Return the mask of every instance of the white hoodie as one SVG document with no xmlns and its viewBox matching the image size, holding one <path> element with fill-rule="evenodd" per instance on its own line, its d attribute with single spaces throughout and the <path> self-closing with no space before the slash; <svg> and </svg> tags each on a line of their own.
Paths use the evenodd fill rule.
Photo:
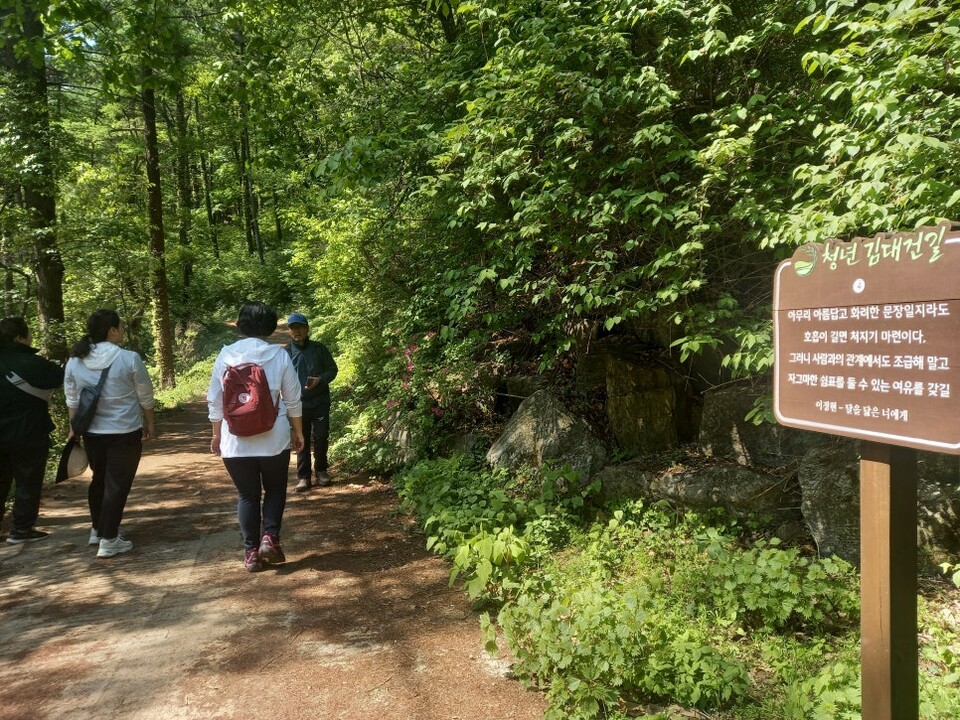
<svg viewBox="0 0 960 720">
<path fill-rule="evenodd" d="M 297 374 L 283 346 L 272 344 L 258 338 L 245 338 L 222 348 L 214 364 L 207 396 L 209 420 L 213 423 L 221 422 L 221 457 L 271 457 L 279 454 L 290 447 L 291 433 L 287 417 L 302 417 L 301 388 Z M 230 433 L 228 425 L 223 421 L 223 377 L 227 366 L 234 366 L 251 362 L 260 365 L 263 369 L 279 410 L 278 418 L 271 430 L 253 437 L 237 437 Z"/>
<path fill-rule="evenodd" d="M 110 370 L 101 392 L 95 416 L 88 431 L 93 434 L 121 434 L 135 431 L 142 428 L 141 408 L 149 409 L 154 407 L 153 386 L 143 362 L 138 353 L 124 349 L 109 341 L 102 341 L 93 345 L 89 354 L 83 358 L 70 357 L 65 368 L 64 388 L 67 407 L 76 408 L 79 404 L 80 391 L 84 387 L 98 385 L 102 369 L 109 366 Z"/>
</svg>

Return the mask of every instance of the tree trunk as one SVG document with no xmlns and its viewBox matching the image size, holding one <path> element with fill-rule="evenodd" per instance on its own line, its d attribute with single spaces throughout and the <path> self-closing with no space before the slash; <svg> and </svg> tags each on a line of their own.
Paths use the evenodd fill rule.
<svg viewBox="0 0 960 720">
<path fill-rule="evenodd" d="M 233 142 L 236 164 L 238 171 L 239 193 L 239 206 L 236 210 L 238 211 L 243 226 L 247 252 L 250 255 L 254 254 L 255 250 L 252 232 L 252 224 L 249 220 L 251 214 L 248 208 L 248 199 L 246 189 L 246 174 L 244 168 L 243 154 L 240 148 L 241 143 Z"/>
<path fill-rule="evenodd" d="M 142 92 L 142 105 L 147 176 L 148 182 L 148 211 L 150 246 L 152 262 L 152 289 L 154 301 L 154 314 L 153 325 L 157 361 L 162 387 L 172 387 L 176 384 L 173 357 L 173 337 L 169 307 L 169 296 L 165 262 L 165 247 L 156 114 L 155 93 L 146 83 Z M 152 70 L 144 69 L 145 80 L 152 76 Z"/>
<path fill-rule="evenodd" d="M 205 206 L 212 248 L 215 259 L 220 259 L 217 224 L 218 220 L 213 211 L 211 194 L 212 186 L 211 169 L 208 162 L 198 101 L 195 100 L 194 105 L 199 150 L 199 154 Z"/>
<path fill-rule="evenodd" d="M 193 262 L 190 250 L 190 238 L 193 203 L 193 196 L 190 172 L 190 148 L 186 107 L 182 87 L 177 91 L 176 102 L 177 150 L 177 171 L 179 212 L 178 225 L 178 237 L 182 255 L 182 299 L 184 306 L 184 319 L 189 318 L 189 294 L 193 271 Z"/>
<path fill-rule="evenodd" d="M 262 242 L 259 236 L 250 167 L 251 161 L 250 139 L 248 119 L 248 103 L 245 92 L 241 92 L 239 104 L 240 134 L 239 163 L 243 219 L 248 252 L 249 255 L 256 251 L 261 265 L 264 264 L 264 258 Z M 244 33 L 241 27 L 234 33 L 240 59 L 244 60 L 246 46 Z"/>
<path fill-rule="evenodd" d="M 282 248 L 283 242 L 283 231 L 281 218 L 279 210 L 279 195 L 275 190 L 273 193 L 273 204 L 276 238 L 276 248 Z"/>
<path fill-rule="evenodd" d="M 64 317 L 63 292 L 64 265 L 57 245 L 56 204 L 56 186 L 50 130 L 46 68 L 43 60 L 44 32 L 38 7 L 28 0 L 20 5 L 22 14 L 10 23 L 16 5 L 5 0 L 0 7 L 0 21 L 7 30 L 17 29 L 21 33 L 5 32 L 2 50 L 3 66 L 10 71 L 11 80 L 8 100 L 18 111 L 11 116 L 12 136 L 19 138 L 11 147 L 18 157 L 17 164 L 24 169 L 19 174 L 18 181 L 22 189 L 32 247 L 32 269 L 37 282 L 37 303 L 41 326 L 42 346 L 46 355 L 52 359 L 65 360 L 68 354 L 63 326 Z"/>
<path fill-rule="evenodd" d="M 261 265 L 265 264 L 264 255 L 264 245 L 259 223 L 261 204 L 261 200 L 259 194 L 253 194 L 253 204 L 252 225 L 259 261 Z"/>
<path fill-rule="evenodd" d="M 264 258 L 262 242 L 257 231 L 257 223 L 255 207 L 255 200 L 252 189 L 252 183 L 250 175 L 250 154 L 249 131 L 247 125 L 246 109 L 241 114 L 242 123 L 241 136 L 241 155 L 240 160 L 243 212 L 246 237 L 249 252 L 257 251 L 260 263 L 264 265 Z"/>
<path fill-rule="evenodd" d="M 12 271 L 13 255 L 7 250 L 7 240 L 5 234 L 0 237 L 0 264 L 3 268 L 3 301 L 2 305 L 4 317 L 8 317 L 16 314 L 13 309 L 14 286 L 13 269 Z"/>
<path fill-rule="evenodd" d="M 456 20 L 456 16 L 451 4 L 448 0 L 442 2 L 438 2 L 435 10 L 446 40 L 450 44 L 455 43 L 459 35 L 459 29 Z"/>
</svg>

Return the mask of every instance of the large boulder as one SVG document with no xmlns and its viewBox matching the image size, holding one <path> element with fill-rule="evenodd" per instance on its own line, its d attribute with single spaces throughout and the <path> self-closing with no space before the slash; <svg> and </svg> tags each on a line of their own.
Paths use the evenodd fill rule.
<svg viewBox="0 0 960 720">
<path fill-rule="evenodd" d="M 801 508 L 806 522 L 822 554 L 838 556 L 854 564 L 860 563 L 860 462 L 857 442 L 837 438 L 832 445 L 812 449 L 805 457 L 798 474 L 802 495 Z M 960 489 L 957 484 L 958 458 L 951 456 L 923 452 L 918 454 L 917 473 L 918 492 L 917 525 L 921 567 L 927 572 L 934 571 L 938 563 L 944 561 L 954 562 L 960 547 Z"/>
<path fill-rule="evenodd" d="M 679 507 L 696 510 L 722 507 L 734 517 L 769 516 L 781 523 L 801 521 L 797 506 L 798 487 L 791 480 L 764 473 L 756 472 L 733 463 L 723 463 L 694 468 L 679 467 L 656 471 L 650 469 L 642 459 L 605 467 L 595 478 L 600 481 L 600 497 L 601 501 L 643 498 L 651 501 L 666 500 Z"/>
<path fill-rule="evenodd" d="M 548 464 L 558 467 L 568 464 L 579 473 L 582 481 L 586 481 L 603 466 L 606 458 L 606 450 L 603 444 L 591 431 L 585 422 L 574 416 L 547 390 L 538 390 L 520 404 L 517 410 L 507 423 L 501 435 L 487 453 L 486 459 L 492 466 L 513 468 L 523 465 L 538 468 Z"/>
<path fill-rule="evenodd" d="M 859 457 L 856 443 L 841 441 L 832 445 L 811 449 L 800 464 L 798 475 L 802 495 L 801 510 L 821 555 L 828 556 L 835 555 L 858 566 L 860 559 L 859 519 L 860 511 L 859 484 Z"/>
<path fill-rule="evenodd" d="M 526 375 L 520 374 L 506 377 L 503 383 L 505 391 L 498 394 L 498 411 L 506 415 L 511 415 L 516 412 L 523 401 L 538 391 L 549 389 L 550 383 L 546 377 L 539 375 Z"/>
<path fill-rule="evenodd" d="M 594 478 L 600 483 L 598 498 L 601 502 L 627 500 L 648 497 L 650 485 L 655 475 L 646 465 L 644 461 L 633 461 L 625 463 L 605 466 Z"/>
<path fill-rule="evenodd" d="M 788 480 L 771 474 L 756 472 L 736 464 L 723 463 L 692 469 L 682 469 L 665 472 L 653 479 L 649 487 L 649 495 L 653 498 L 663 498 L 688 508 L 698 510 L 721 507 L 735 517 L 747 517 L 759 515 L 768 515 L 783 521 L 795 514 L 796 494 L 793 484 Z"/>
<path fill-rule="evenodd" d="M 395 411 L 387 417 L 383 434 L 384 440 L 393 443 L 396 447 L 398 457 L 403 464 L 412 464 L 417 459 L 414 447 L 414 439 L 412 434 L 403 422 L 404 418 L 399 411 Z"/>
<path fill-rule="evenodd" d="M 676 410 L 677 404 L 676 395 L 671 376 L 664 368 L 644 366 L 623 357 L 610 355 L 607 360 L 607 414 L 610 428 L 620 447 L 630 454 L 642 454 L 672 449 L 678 446 Z"/>
<path fill-rule="evenodd" d="M 923 552 L 921 558 L 928 569 L 935 568 L 942 562 L 955 563 L 960 552 L 960 460 L 957 456 L 925 452 L 920 452 L 918 457 L 918 542 Z"/>
<path fill-rule="evenodd" d="M 832 438 L 827 435 L 785 427 L 776 423 L 765 422 L 758 425 L 745 417 L 755 408 L 757 401 L 770 396 L 770 386 L 763 382 L 740 381 L 723 385 L 707 391 L 704 395 L 698 443 L 701 451 L 709 457 L 731 460 L 746 466 L 769 467 L 796 467 L 809 449 L 830 443 Z"/>
<path fill-rule="evenodd" d="M 602 339 L 591 344 L 589 350 L 576 364 L 576 387 L 583 393 L 604 392 L 608 426 L 618 445 L 627 455 L 643 455 L 670 450 L 695 439 L 700 416 L 699 392 L 693 386 L 688 375 L 663 347 L 646 342 L 626 342 L 622 337 Z"/>
</svg>

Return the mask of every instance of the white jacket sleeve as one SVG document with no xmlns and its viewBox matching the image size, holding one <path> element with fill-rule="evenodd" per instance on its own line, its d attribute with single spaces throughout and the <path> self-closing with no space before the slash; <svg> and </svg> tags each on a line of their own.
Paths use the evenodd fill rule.
<svg viewBox="0 0 960 720">
<path fill-rule="evenodd" d="M 214 364 L 207 393 L 208 415 L 208 419 L 212 422 L 217 422 L 223 420 L 223 397 L 222 376 L 224 368 L 223 363 L 219 355 Z"/>
<path fill-rule="evenodd" d="M 145 409 L 150 409 L 154 407 L 155 403 L 153 385 L 142 359 L 139 354 L 133 353 L 133 378 L 136 392 L 140 406 Z"/>
</svg>

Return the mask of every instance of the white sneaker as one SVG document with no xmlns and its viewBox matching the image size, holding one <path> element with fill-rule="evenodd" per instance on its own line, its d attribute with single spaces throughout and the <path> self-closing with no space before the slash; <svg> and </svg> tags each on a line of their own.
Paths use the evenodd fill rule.
<svg viewBox="0 0 960 720">
<path fill-rule="evenodd" d="M 98 532 L 95 528 L 91 527 L 89 535 L 88 546 L 98 546 L 101 539 Z M 121 534 L 118 530 L 118 535 Z"/>
<path fill-rule="evenodd" d="M 118 534 L 117 537 L 111 540 L 101 538 L 99 542 L 99 549 L 97 553 L 97 558 L 103 558 L 112 557 L 118 554 L 128 552 L 133 549 L 133 543 L 127 540 Z"/>
</svg>

